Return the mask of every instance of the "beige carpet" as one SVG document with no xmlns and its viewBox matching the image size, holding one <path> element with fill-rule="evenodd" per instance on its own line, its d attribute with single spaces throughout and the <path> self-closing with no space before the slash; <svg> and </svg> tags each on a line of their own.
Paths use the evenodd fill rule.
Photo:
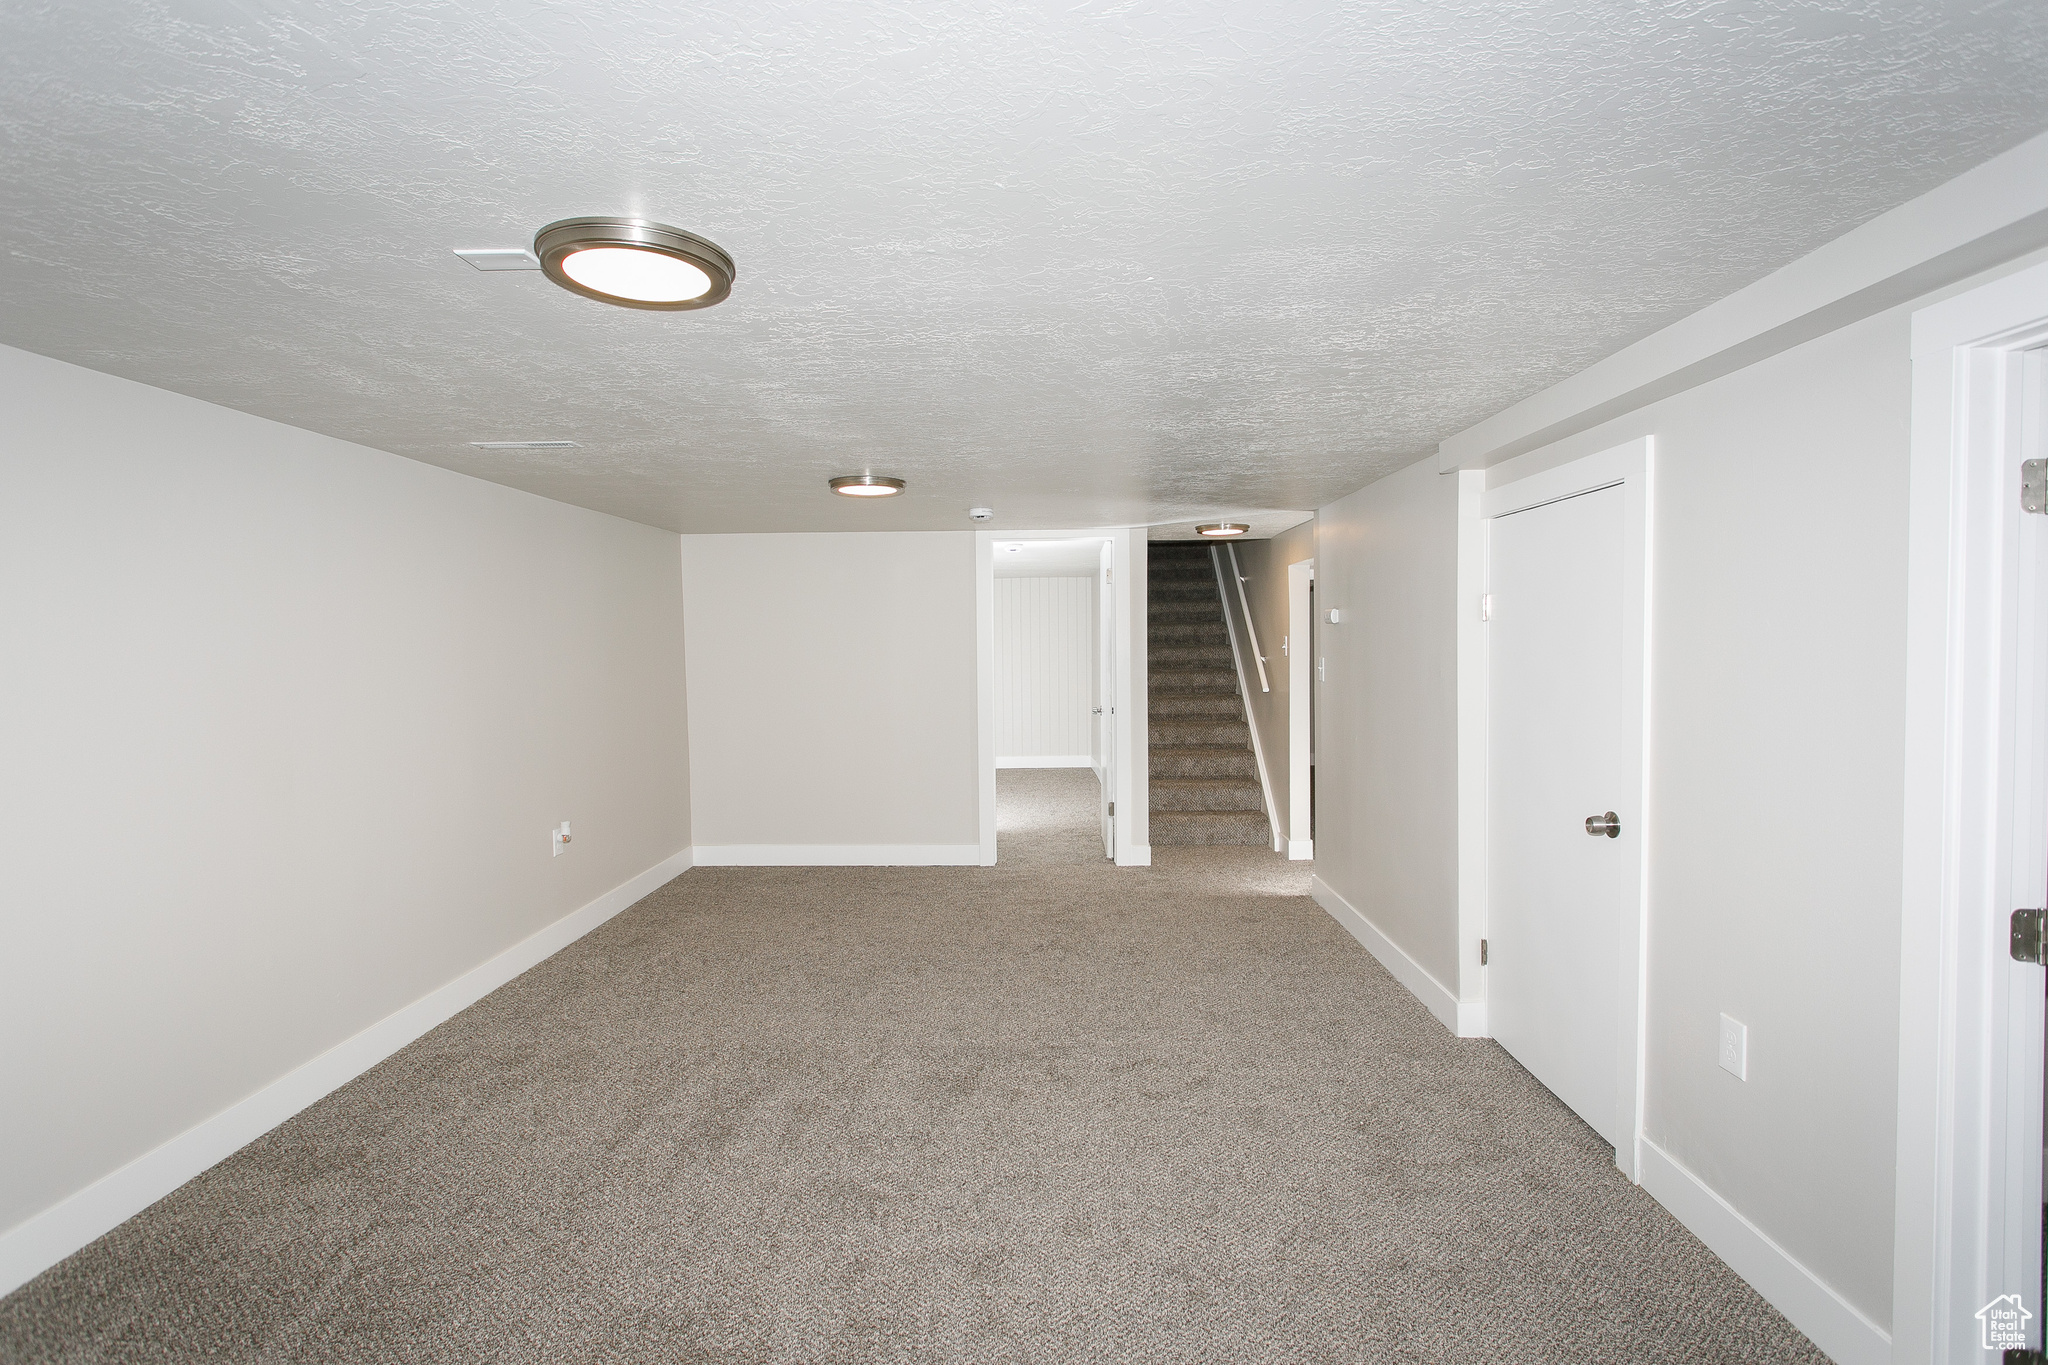
<svg viewBox="0 0 2048 1365">
<path fill-rule="evenodd" d="M 1643 1362 L 1820 1361 L 1802 1338 L 1612 1166 L 1608 1149 L 1491 1043 L 1455 1041 L 1305 896 L 1305 868 L 1247 848 L 1164 849 L 1152 870 L 1117 870 L 1101 860 L 1087 773 L 1004 773 L 1002 864 L 994 869 L 696 869 L 0 1303 L 0 1360 L 13 1361 L 934 1361 Z"/>
</svg>

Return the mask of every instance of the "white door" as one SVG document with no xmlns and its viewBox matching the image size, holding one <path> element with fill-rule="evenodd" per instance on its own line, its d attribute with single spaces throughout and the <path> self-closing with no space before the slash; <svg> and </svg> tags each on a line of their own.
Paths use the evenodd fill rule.
<svg viewBox="0 0 2048 1365">
<path fill-rule="evenodd" d="M 1617 1149 L 1632 1136 L 1622 1094 L 1625 1038 L 1621 955 L 1628 915 L 1634 914 L 1632 841 L 1640 837 L 1623 732 L 1625 491 L 1617 485 L 1493 518 L 1489 523 L 1487 557 L 1490 764 L 1487 1006 L 1490 1031 L 1501 1045 Z M 1616 812 L 1619 837 L 1588 833 L 1588 819 Z"/>
</svg>

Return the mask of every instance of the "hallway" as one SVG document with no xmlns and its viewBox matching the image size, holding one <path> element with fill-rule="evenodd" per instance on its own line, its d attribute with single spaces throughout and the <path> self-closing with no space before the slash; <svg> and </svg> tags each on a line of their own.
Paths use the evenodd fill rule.
<svg viewBox="0 0 2048 1365">
<path fill-rule="evenodd" d="M 1151 869 L 1116 869 L 1101 859 L 1088 772 L 1028 769 L 1001 774 L 1002 860 L 995 868 L 703 868 L 685 875 L 0 1303 L 0 1358 L 13 1360 L 1422 1361 L 1819 1361 L 1818 1353 L 1612 1165 L 1609 1151 L 1490 1043 L 1454 1041 L 1305 895 L 1304 867 L 1251 848 L 1170 848 Z"/>
</svg>

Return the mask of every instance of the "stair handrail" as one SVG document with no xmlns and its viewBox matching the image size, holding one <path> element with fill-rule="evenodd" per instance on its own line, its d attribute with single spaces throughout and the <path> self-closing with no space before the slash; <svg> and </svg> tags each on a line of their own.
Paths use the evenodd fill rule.
<svg viewBox="0 0 2048 1365">
<path fill-rule="evenodd" d="M 1245 579 L 1240 572 L 1234 544 L 1214 549 L 1227 549 L 1230 557 L 1231 573 L 1236 585 L 1242 613 L 1252 652 L 1255 658 L 1263 692 L 1270 692 L 1265 657 L 1260 649 L 1254 624 L 1244 589 Z"/>
</svg>

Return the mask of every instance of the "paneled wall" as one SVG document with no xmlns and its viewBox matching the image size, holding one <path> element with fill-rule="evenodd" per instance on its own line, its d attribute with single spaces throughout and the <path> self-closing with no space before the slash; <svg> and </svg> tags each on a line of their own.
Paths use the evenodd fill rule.
<svg viewBox="0 0 2048 1365">
<path fill-rule="evenodd" d="M 1017 578 L 995 580 L 995 671 L 997 763 L 1001 767 L 1090 766 L 1092 689 L 1091 606 L 1094 580 L 1084 577 Z"/>
</svg>

